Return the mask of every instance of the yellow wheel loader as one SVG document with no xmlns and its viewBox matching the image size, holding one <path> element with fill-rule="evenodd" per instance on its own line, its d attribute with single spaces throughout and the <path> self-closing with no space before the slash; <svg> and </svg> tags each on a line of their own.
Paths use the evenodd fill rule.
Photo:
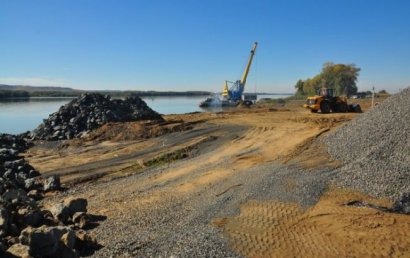
<svg viewBox="0 0 410 258">
<path fill-rule="evenodd" d="M 319 110 L 321 113 L 340 112 L 361 112 L 360 105 L 356 104 L 348 105 L 346 97 L 334 96 L 334 92 L 333 89 L 323 88 L 319 90 L 318 95 L 312 96 L 307 98 L 307 103 L 303 106 L 308 109 L 313 113 L 317 113 Z"/>
</svg>

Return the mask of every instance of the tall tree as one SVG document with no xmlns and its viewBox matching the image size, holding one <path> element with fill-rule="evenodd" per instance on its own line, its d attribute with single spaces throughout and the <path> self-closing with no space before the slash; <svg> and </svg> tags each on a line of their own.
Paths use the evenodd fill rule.
<svg viewBox="0 0 410 258">
<path fill-rule="evenodd" d="M 295 86 L 296 91 L 296 95 L 304 95 L 304 91 L 303 86 L 304 88 L 304 82 L 302 80 L 298 80 Z"/>
<path fill-rule="evenodd" d="M 360 69 L 353 64 L 336 64 L 329 62 L 323 65 L 321 73 L 310 79 L 303 81 L 299 80 L 295 86 L 297 90 L 297 94 L 303 93 L 311 95 L 316 93 L 318 89 L 323 88 L 329 88 L 334 89 L 337 95 L 351 95 L 357 93 L 357 88 L 356 84 Z M 303 90 L 304 91 L 300 91 L 299 88 L 302 84 Z"/>
</svg>

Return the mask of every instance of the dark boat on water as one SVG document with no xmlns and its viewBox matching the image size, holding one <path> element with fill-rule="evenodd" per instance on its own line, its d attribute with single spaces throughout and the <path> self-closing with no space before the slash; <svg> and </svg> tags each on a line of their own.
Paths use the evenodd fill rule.
<svg viewBox="0 0 410 258">
<path fill-rule="evenodd" d="M 203 101 L 199 104 L 199 107 L 204 108 L 210 108 L 227 107 L 236 107 L 238 104 L 238 102 L 236 102 L 229 100 L 223 100 L 219 99 L 219 97 L 215 96 L 217 97 L 210 97 Z"/>
</svg>

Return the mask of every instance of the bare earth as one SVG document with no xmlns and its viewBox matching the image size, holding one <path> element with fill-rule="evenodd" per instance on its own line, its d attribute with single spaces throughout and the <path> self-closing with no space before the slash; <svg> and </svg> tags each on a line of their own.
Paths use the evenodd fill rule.
<svg viewBox="0 0 410 258">
<path fill-rule="evenodd" d="M 112 124 L 100 129 L 89 136 L 87 141 L 79 140 L 63 143 L 40 143 L 26 153 L 26 157 L 33 166 L 45 175 L 59 174 L 69 190 L 46 198 L 44 205 L 48 206 L 68 196 L 84 197 L 89 200 L 89 213 L 108 217 L 99 226 L 91 230 L 104 247 L 94 253 L 94 257 L 134 257 L 161 256 L 192 257 L 215 256 L 280 257 L 410 257 L 410 216 L 382 212 L 369 208 L 345 206 L 346 201 L 363 200 L 388 207 L 392 203 L 388 200 L 377 200 L 359 193 L 338 190 L 329 185 L 340 162 L 330 160 L 324 147 L 319 144 L 317 139 L 339 125 L 353 118 L 358 114 L 312 114 L 300 107 L 301 103 L 295 102 L 284 106 L 275 106 L 244 108 L 221 113 L 204 113 L 166 116 L 167 124 L 138 123 Z"/>
</svg>

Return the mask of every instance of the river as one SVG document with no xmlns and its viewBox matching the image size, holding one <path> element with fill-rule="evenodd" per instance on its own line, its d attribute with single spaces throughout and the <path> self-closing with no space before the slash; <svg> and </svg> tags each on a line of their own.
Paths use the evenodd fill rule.
<svg viewBox="0 0 410 258">
<path fill-rule="evenodd" d="M 5 133 L 16 134 L 32 130 L 35 128 L 52 113 L 56 112 L 61 106 L 69 102 L 72 98 L 31 98 L 28 100 L 14 100 L 0 101 L 0 133 Z M 192 112 L 205 111 L 197 105 L 207 97 L 205 96 L 201 96 L 199 97 L 144 97 L 145 102 L 154 110 L 162 114 L 180 114 Z M 258 99 L 263 98 L 282 98 L 290 96 L 288 95 L 258 95 Z"/>
</svg>

